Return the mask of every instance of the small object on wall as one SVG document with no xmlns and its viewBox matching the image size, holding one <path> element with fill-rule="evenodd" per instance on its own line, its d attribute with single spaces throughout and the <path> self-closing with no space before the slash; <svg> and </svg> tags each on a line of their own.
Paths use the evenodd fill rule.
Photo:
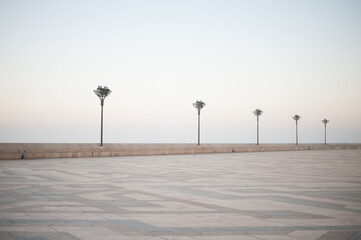
<svg viewBox="0 0 361 240">
<path fill-rule="evenodd" d="M 20 153 L 20 159 L 25 159 L 25 156 L 26 150 L 19 150 L 18 153 Z"/>
</svg>

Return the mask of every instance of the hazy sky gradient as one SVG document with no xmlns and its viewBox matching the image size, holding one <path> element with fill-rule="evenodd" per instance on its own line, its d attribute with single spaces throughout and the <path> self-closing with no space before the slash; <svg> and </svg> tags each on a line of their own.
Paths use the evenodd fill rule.
<svg viewBox="0 0 361 240">
<path fill-rule="evenodd" d="M 361 0 L 295 0 L 273 1 L 266 0 L 232 1 L 188 0 L 170 1 L 133 0 L 125 1 L 104 1 L 0 0 L 0 111 L 0 142 L 100 142 L 100 101 L 92 91 L 99 85 L 106 85 L 113 91 L 105 101 L 104 114 L 104 142 L 125 143 L 188 143 L 197 142 L 197 111 L 191 104 L 197 100 L 203 100 L 207 104 L 201 113 L 201 143 L 250 143 L 256 141 L 256 118 L 252 112 L 257 107 L 265 112 L 260 118 L 260 143 L 295 143 L 295 121 L 291 118 L 295 114 L 300 115 L 299 128 L 299 143 L 318 143 L 323 141 L 323 118 L 331 119 L 327 127 L 329 142 L 361 142 Z"/>
</svg>

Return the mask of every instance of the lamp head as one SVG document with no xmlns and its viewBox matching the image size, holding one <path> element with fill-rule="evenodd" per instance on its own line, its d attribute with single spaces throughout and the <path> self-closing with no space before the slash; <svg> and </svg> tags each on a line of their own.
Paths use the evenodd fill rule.
<svg viewBox="0 0 361 240">
<path fill-rule="evenodd" d="M 253 111 L 254 115 L 259 116 L 263 113 L 263 111 L 259 109 L 255 109 L 257 110 Z"/>
<path fill-rule="evenodd" d="M 329 121 L 330 120 L 324 119 L 321 121 L 326 125 Z"/>
<path fill-rule="evenodd" d="M 110 88 L 109 90 L 108 87 L 105 86 L 103 87 L 99 85 L 97 89 L 95 90 L 94 91 L 94 92 L 100 99 L 101 100 L 103 101 L 111 92 Z"/>
<path fill-rule="evenodd" d="M 296 114 L 296 116 L 295 114 L 292 118 L 297 121 L 302 117 L 300 116 Z"/>
<path fill-rule="evenodd" d="M 206 105 L 203 101 L 199 100 L 197 100 L 196 103 L 193 103 L 193 106 L 199 110 L 199 111 Z"/>
</svg>

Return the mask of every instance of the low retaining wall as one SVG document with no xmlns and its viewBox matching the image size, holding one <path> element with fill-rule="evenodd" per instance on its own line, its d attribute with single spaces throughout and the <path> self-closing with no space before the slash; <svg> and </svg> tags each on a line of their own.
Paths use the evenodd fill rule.
<svg viewBox="0 0 361 240">
<path fill-rule="evenodd" d="M 328 149 L 361 149 L 361 144 L 301 144 L 297 145 L 293 144 L 261 144 L 257 146 L 256 144 L 203 144 L 199 147 L 195 144 L 106 144 L 102 147 L 97 144 L 60 144 L 56 143 L 52 144 L 46 143 L 0 143 L 0 160 L 22 159 L 65 158 L 92 157 L 132 156 L 158 155 L 175 154 L 190 154 L 213 153 L 248 152 L 275 151 L 317 150 Z"/>
</svg>

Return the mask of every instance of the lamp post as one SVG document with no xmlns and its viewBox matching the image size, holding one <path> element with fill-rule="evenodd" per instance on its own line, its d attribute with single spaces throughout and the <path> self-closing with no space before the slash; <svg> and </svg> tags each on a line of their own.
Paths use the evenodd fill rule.
<svg viewBox="0 0 361 240">
<path fill-rule="evenodd" d="M 204 102 L 200 101 L 197 100 L 195 104 L 194 102 L 193 105 L 196 109 L 197 107 L 198 113 L 198 146 L 200 146 L 200 112 L 202 108 L 206 105 Z"/>
<path fill-rule="evenodd" d="M 296 145 L 298 145 L 298 120 L 302 117 L 300 116 L 296 114 L 296 116 L 295 114 L 292 118 L 296 121 Z"/>
<path fill-rule="evenodd" d="M 326 119 L 323 119 L 322 121 L 324 124 L 324 129 L 325 127 L 324 132 L 324 144 L 326 144 L 326 124 L 330 121 Z"/>
<path fill-rule="evenodd" d="M 109 87 L 103 86 L 105 87 L 99 86 L 98 87 L 94 92 L 100 99 L 101 103 L 101 139 L 100 146 L 103 146 L 103 111 L 104 101 L 107 96 L 111 93 L 111 90 L 107 88 Z"/>
<path fill-rule="evenodd" d="M 255 109 L 257 110 L 253 111 L 254 115 L 256 115 L 257 119 L 257 145 L 259 145 L 259 117 L 263 112 L 263 111 L 259 109 Z"/>
</svg>

